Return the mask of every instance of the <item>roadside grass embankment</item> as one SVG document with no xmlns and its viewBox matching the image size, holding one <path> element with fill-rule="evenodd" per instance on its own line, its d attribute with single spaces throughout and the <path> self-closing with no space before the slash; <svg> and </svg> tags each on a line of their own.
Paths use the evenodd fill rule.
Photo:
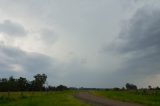
<svg viewBox="0 0 160 106">
<path fill-rule="evenodd" d="M 126 90 L 122 91 L 106 90 L 93 90 L 95 91 L 90 91 L 92 94 L 106 98 L 115 99 L 113 100 L 118 100 L 126 102 L 136 103 L 143 104 L 145 106 L 160 106 L 160 91 L 148 91 L 150 90 L 146 91 L 148 90 L 144 91 L 143 90 L 141 91 L 142 90 L 130 91 Z"/>
</svg>

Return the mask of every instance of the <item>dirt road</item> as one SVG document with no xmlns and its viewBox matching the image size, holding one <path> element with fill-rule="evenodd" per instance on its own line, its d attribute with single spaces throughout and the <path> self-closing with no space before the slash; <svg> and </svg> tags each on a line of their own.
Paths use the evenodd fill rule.
<svg viewBox="0 0 160 106">
<path fill-rule="evenodd" d="M 78 93 L 74 96 L 77 98 L 84 101 L 89 103 L 93 105 L 94 106 L 142 106 L 142 105 L 130 103 L 122 102 L 108 99 L 99 97 L 97 96 L 95 96 L 87 92 L 81 92 L 79 93 Z"/>
</svg>

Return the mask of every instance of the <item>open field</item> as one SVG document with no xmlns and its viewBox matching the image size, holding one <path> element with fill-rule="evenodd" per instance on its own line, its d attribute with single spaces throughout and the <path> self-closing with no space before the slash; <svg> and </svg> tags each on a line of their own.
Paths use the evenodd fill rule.
<svg viewBox="0 0 160 106">
<path fill-rule="evenodd" d="M 101 90 L 103 91 L 91 91 L 92 94 L 106 98 L 108 98 L 122 101 L 129 102 L 137 103 L 142 104 L 145 106 L 160 106 L 160 91 L 150 91 L 146 92 L 140 91 L 111 91 L 113 90 L 109 91 Z"/>
<path fill-rule="evenodd" d="M 104 102 L 104 104 L 108 104 L 112 102 L 112 104 L 117 104 L 113 102 L 121 103 L 119 102 L 114 100 L 119 100 L 124 102 L 128 102 L 142 104 L 145 106 L 160 106 L 160 91 L 151 91 L 144 92 L 140 91 L 115 91 L 111 90 L 107 91 L 103 90 L 100 90 L 86 91 L 90 93 L 86 93 L 83 91 L 73 91 L 69 90 L 71 91 L 64 91 L 46 92 L 24 92 L 23 95 L 19 92 L 11 92 L 8 97 L 8 93 L 6 92 L 0 92 L 0 106 L 89 106 L 92 104 L 87 104 L 89 101 L 90 100 L 85 100 L 87 103 L 83 102 L 84 97 L 86 98 L 88 95 L 89 99 L 92 98 L 92 101 L 89 102 L 91 102 L 95 104 L 98 99 L 100 100 L 96 103 L 100 102 Z M 80 98 L 80 100 L 74 97 L 75 94 L 80 94 L 81 97 L 82 95 L 82 101 Z M 125 106 L 135 105 L 133 104 L 129 104 Z M 107 99 L 107 98 L 114 99 L 112 100 L 114 101 Z M 93 94 L 93 96 L 91 95 L 89 94 Z"/>
<path fill-rule="evenodd" d="M 130 103 L 119 101 L 106 98 L 105 98 L 98 96 L 92 94 L 88 92 L 80 92 L 76 94 L 76 97 L 79 98 L 79 99 L 91 104 L 94 106 L 144 106 L 139 104 L 134 103 Z"/>
<path fill-rule="evenodd" d="M 56 91 L 58 92 L 47 92 L 49 93 L 43 92 L 44 93 L 39 92 L 35 92 L 33 93 L 29 92 L 25 92 L 23 95 L 23 96 L 19 93 L 21 92 L 14 92 L 10 93 L 9 99 L 7 96 L 9 95 L 5 92 L 6 93 L 0 93 L 0 106 L 90 106 L 87 104 L 83 103 L 83 102 L 78 100 L 73 96 L 75 92 L 73 91 L 58 91 L 60 92 Z"/>
</svg>

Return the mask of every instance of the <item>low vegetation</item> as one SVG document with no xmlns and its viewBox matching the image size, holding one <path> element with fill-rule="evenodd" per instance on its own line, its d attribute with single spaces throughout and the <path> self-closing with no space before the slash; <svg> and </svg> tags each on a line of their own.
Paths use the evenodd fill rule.
<svg viewBox="0 0 160 106">
<path fill-rule="evenodd" d="M 72 91 L 57 91 L 55 92 L 47 92 L 49 93 L 45 92 L 24 92 L 23 96 L 20 95 L 20 92 L 11 92 L 10 97 L 6 96 L 8 95 L 7 92 L 0 93 L 0 106 L 90 106 L 86 104 L 81 101 L 80 101 L 75 98 L 74 97 L 74 93 L 76 92 Z"/>
<path fill-rule="evenodd" d="M 95 95 L 103 97 L 112 99 L 119 100 L 127 102 L 130 102 L 142 104 L 145 106 L 160 106 L 160 91 L 158 90 L 152 90 L 145 89 L 141 90 L 98 90 L 100 91 L 96 90 L 90 92 L 93 93 Z"/>
</svg>

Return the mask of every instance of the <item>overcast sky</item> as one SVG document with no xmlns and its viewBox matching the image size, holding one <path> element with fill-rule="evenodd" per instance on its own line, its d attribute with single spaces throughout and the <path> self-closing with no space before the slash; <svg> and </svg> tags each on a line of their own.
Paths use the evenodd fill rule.
<svg viewBox="0 0 160 106">
<path fill-rule="evenodd" d="M 31 78 L 38 73 L 43 73 L 47 74 L 49 84 L 54 85 L 63 84 L 69 86 L 82 87 L 122 87 L 128 82 L 133 83 L 141 87 L 146 87 L 149 85 L 156 86 L 160 86 L 160 9 L 160 0 L 0 0 L 0 77 L 7 77 L 12 76 L 17 77 L 21 76 Z"/>
</svg>

